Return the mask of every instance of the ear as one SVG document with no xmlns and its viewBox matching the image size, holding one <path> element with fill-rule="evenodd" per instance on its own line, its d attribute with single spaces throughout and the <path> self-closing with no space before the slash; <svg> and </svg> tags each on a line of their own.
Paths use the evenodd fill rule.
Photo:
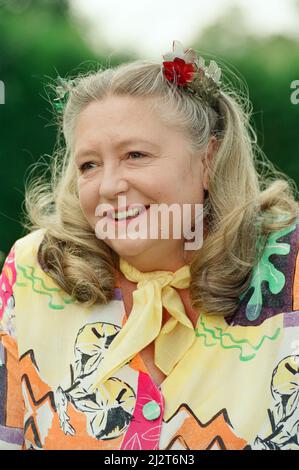
<svg viewBox="0 0 299 470">
<path fill-rule="evenodd" d="M 205 190 L 208 190 L 209 176 L 209 167 L 211 164 L 214 157 L 214 156 L 218 150 L 220 143 L 215 136 L 211 136 L 209 140 L 209 141 L 207 149 L 206 154 L 203 160 L 203 186 Z"/>
</svg>

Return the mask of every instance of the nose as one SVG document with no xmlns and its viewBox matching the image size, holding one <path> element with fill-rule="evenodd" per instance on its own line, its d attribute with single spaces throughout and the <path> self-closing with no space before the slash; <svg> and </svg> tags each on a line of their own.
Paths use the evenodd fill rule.
<svg viewBox="0 0 299 470">
<path fill-rule="evenodd" d="M 102 199 L 112 200 L 120 193 L 126 192 L 128 190 L 129 184 L 123 173 L 121 168 L 116 165 L 104 165 L 101 181 L 99 187 L 99 193 Z"/>
</svg>

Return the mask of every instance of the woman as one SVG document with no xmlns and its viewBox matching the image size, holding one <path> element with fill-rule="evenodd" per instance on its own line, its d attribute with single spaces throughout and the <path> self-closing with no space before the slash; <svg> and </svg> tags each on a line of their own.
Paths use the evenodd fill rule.
<svg viewBox="0 0 299 470">
<path fill-rule="evenodd" d="M 16 241 L 6 261 L 1 278 L 2 317 L 1 448 L 55 449 L 298 449 L 299 315 L 298 207 L 291 184 L 272 168 L 275 178 L 270 183 L 255 167 L 256 148 L 251 135 L 248 111 L 220 81 L 220 69 L 213 60 L 208 67 L 195 52 L 174 41 L 172 52 L 163 56 L 163 63 L 137 61 L 95 72 L 67 83 L 67 97 L 61 85 L 59 90 L 63 112 L 64 149 L 55 156 L 51 184 L 34 181 L 26 196 L 30 234 Z M 174 231 L 183 228 L 183 219 L 169 219 L 170 236 L 162 237 L 163 218 L 154 219 L 155 208 L 165 204 L 183 215 L 186 206 L 191 210 L 190 229 L 193 239 L 199 231 L 203 236 L 202 245 L 189 249 L 185 231 L 175 238 Z M 144 237 L 133 237 L 137 222 Z M 202 219 L 195 210 L 202 205 L 204 209 Z M 152 237 L 150 230 L 155 224 L 158 236 Z"/>
</svg>

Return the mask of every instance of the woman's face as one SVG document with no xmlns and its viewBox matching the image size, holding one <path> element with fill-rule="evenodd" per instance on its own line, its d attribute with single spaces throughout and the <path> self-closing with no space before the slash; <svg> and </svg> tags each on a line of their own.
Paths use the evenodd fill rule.
<svg viewBox="0 0 299 470">
<path fill-rule="evenodd" d="M 201 158 L 191 155 L 189 143 L 184 134 L 162 122 L 158 110 L 149 107 L 150 98 L 122 96 L 110 96 L 101 101 L 93 101 L 79 114 L 74 133 L 74 153 L 76 165 L 78 169 L 78 185 L 80 205 L 91 227 L 96 230 L 96 223 L 105 218 L 96 215 L 96 208 L 102 204 L 108 204 L 118 209 L 119 196 L 126 197 L 126 205 L 139 204 L 145 206 L 151 206 L 163 203 L 169 206 L 173 204 L 202 204 L 204 195 L 204 171 Z M 158 270 L 176 270 L 185 263 L 184 238 L 154 239 L 150 238 L 148 229 L 147 238 L 134 239 L 127 237 L 123 239 L 106 239 L 105 242 L 117 253 L 138 269 L 145 271 Z M 145 218 L 149 228 L 151 207 L 145 213 L 139 216 Z M 109 219 L 109 223 L 116 224 Z"/>
</svg>

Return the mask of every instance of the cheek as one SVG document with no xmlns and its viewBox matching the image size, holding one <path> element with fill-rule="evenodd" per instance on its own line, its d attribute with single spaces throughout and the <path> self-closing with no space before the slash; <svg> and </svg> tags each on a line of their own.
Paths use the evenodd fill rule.
<svg viewBox="0 0 299 470">
<path fill-rule="evenodd" d="M 79 200 L 82 211 L 89 217 L 94 215 L 96 206 L 99 202 L 99 198 L 98 194 L 99 194 L 97 185 L 89 181 L 85 181 L 81 182 L 79 180 L 78 186 Z"/>
<path fill-rule="evenodd" d="M 183 167 L 176 171 L 170 170 L 171 169 L 165 170 L 164 174 L 160 177 L 159 181 L 157 180 L 155 184 L 159 190 L 160 194 L 165 196 L 165 197 L 177 202 L 182 202 L 186 197 L 189 201 L 190 196 L 193 192 L 195 186 L 194 183 L 194 179 L 189 170 Z"/>
<path fill-rule="evenodd" d="M 181 171 L 178 171 L 174 168 L 168 166 L 164 168 L 161 168 L 159 172 L 156 172 L 150 179 L 149 174 L 147 181 L 144 186 L 146 185 L 153 192 L 154 190 L 156 194 L 162 197 L 167 196 L 172 197 L 174 192 L 177 194 L 180 187 L 184 178 L 184 176 Z M 151 182 L 151 184 L 148 183 Z"/>
</svg>

